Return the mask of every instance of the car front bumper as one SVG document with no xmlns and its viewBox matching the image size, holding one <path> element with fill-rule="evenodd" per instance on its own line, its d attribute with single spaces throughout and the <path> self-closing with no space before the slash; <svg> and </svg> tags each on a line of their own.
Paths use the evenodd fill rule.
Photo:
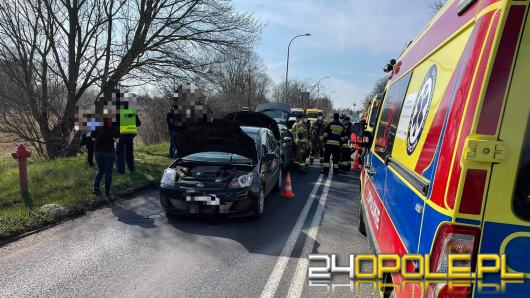
<svg viewBox="0 0 530 298">
<path fill-rule="evenodd" d="M 234 215 L 245 215 L 253 212 L 258 194 L 251 192 L 250 189 L 245 189 L 222 191 L 213 191 L 192 189 L 168 188 L 160 186 L 159 196 L 161 204 L 167 213 L 172 214 L 192 215 L 209 214 Z"/>
</svg>

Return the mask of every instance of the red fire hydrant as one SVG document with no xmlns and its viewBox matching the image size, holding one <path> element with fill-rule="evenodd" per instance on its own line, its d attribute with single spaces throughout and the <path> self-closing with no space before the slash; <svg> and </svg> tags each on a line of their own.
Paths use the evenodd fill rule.
<svg viewBox="0 0 530 298">
<path fill-rule="evenodd" d="M 21 195 L 27 207 L 30 208 L 32 207 L 32 203 L 29 194 L 28 186 L 27 171 L 27 167 L 26 162 L 27 158 L 31 157 L 31 151 L 27 151 L 24 145 L 20 144 L 15 152 L 12 153 L 12 157 L 18 161 L 19 167 L 19 175 L 20 189 Z"/>
</svg>

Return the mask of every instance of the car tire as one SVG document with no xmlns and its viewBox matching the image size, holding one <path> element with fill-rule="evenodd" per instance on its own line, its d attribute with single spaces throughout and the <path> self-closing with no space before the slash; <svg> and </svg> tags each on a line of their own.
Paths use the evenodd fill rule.
<svg viewBox="0 0 530 298">
<path fill-rule="evenodd" d="M 264 212 L 264 206 L 265 196 L 263 188 L 259 193 L 258 196 L 255 201 L 255 205 L 253 215 L 254 218 L 261 218 Z"/>
</svg>

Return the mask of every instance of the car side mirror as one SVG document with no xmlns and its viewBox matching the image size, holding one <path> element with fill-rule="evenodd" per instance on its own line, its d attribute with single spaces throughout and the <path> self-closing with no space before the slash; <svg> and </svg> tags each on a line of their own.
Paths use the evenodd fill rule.
<svg viewBox="0 0 530 298">
<path fill-rule="evenodd" d="M 283 143 L 288 143 L 292 142 L 292 138 L 290 137 L 284 137 L 283 139 Z"/>
</svg>

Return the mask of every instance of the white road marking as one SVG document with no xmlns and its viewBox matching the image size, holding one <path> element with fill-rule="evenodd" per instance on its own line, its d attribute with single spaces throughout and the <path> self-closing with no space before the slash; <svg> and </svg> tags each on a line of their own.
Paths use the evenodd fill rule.
<svg viewBox="0 0 530 298">
<path fill-rule="evenodd" d="M 310 227 L 308 231 L 306 240 L 302 252 L 301 257 L 298 262 L 290 288 L 287 296 L 288 298 L 301 297 L 304 284 L 309 263 L 308 255 L 312 252 L 322 218 L 324 209 L 332 179 L 332 170 L 331 168 L 321 196 Z"/>
<path fill-rule="evenodd" d="M 313 188 L 311 193 L 303 209 L 300 214 L 294 227 L 279 257 L 272 272 L 269 277 L 267 282 L 261 294 L 260 298 L 272 298 L 276 292 L 282 276 L 287 266 L 290 257 L 296 242 L 299 236 L 312 204 L 315 199 L 323 179 L 323 175 L 321 174 Z"/>
</svg>

